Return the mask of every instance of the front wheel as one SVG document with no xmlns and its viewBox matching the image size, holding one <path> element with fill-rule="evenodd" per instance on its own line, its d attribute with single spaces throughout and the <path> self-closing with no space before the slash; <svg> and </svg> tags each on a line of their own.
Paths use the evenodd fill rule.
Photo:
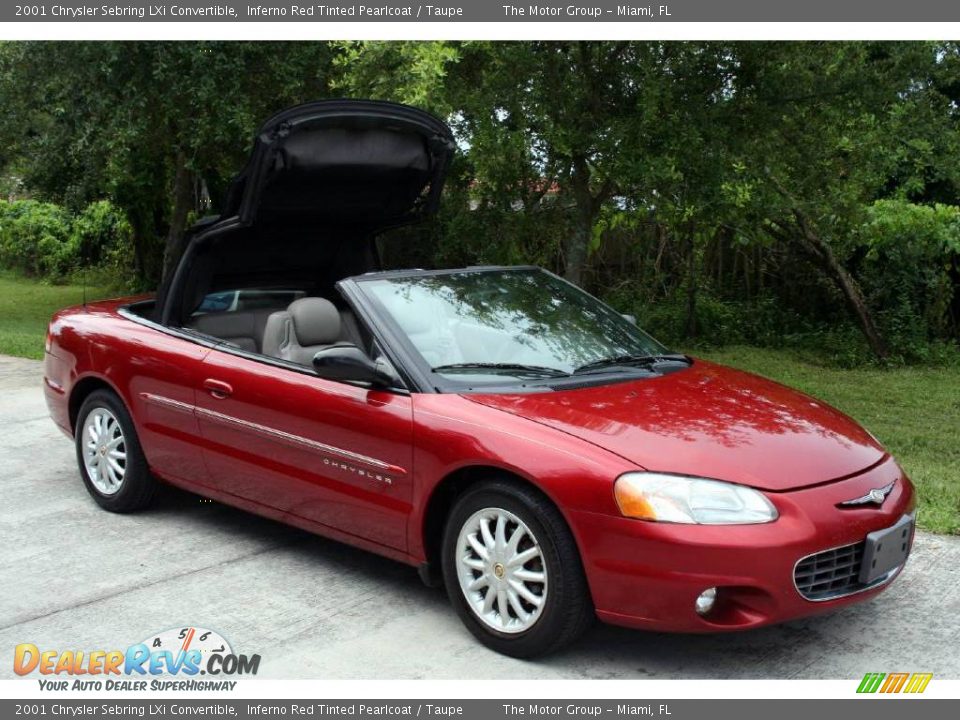
<svg viewBox="0 0 960 720">
<path fill-rule="evenodd" d="M 458 614 L 471 632 L 488 647 L 506 655 L 527 658 L 552 652 L 573 641 L 590 623 L 594 615 L 577 548 L 564 520 L 552 503 L 534 490 L 503 480 L 490 480 L 469 491 L 457 501 L 449 515 L 444 534 L 442 565 L 447 592 Z"/>
<path fill-rule="evenodd" d="M 81 407 L 77 418 L 75 436 L 76 453 L 80 471 L 88 492 L 101 507 L 113 512 L 128 512 L 140 509 L 148 505 L 154 494 L 157 482 L 150 473 L 131 418 L 126 408 L 116 394 L 107 390 L 97 390 L 87 397 Z"/>
</svg>

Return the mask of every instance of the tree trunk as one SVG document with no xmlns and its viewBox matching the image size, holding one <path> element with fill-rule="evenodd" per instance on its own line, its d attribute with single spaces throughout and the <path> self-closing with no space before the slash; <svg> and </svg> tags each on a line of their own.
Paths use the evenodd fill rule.
<svg viewBox="0 0 960 720">
<path fill-rule="evenodd" d="M 697 290 L 696 281 L 696 248 L 694 227 L 691 222 L 687 230 L 687 247 L 688 257 L 687 278 L 686 337 L 691 338 L 696 337 L 697 333 L 696 310 L 696 294 Z"/>
<path fill-rule="evenodd" d="M 183 245 L 188 215 L 192 206 L 193 196 L 193 175 L 187 165 L 186 155 L 180 150 L 176 158 L 176 165 L 173 190 L 173 205 L 169 227 L 164 250 L 163 273 L 161 281 L 165 281 L 174 270 L 184 249 Z"/>
<path fill-rule="evenodd" d="M 132 222 L 133 232 L 134 270 L 138 283 L 146 283 L 149 279 L 149 272 L 147 267 L 146 254 L 144 246 L 146 233 L 143 223 Z"/>
<path fill-rule="evenodd" d="M 718 234 L 718 247 L 716 267 L 717 287 L 718 294 L 722 297 L 725 288 L 724 267 L 724 262 L 727 246 L 727 235 L 725 231 L 721 230 Z"/>
<path fill-rule="evenodd" d="M 589 191 L 590 171 L 586 158 L 576 157 L 573 164 L 573 171 L 571 177 L 571 189 L 575 204 L 575 215 L 574 230 L 564 244 L 564 275 L 566 279 L 578 285 L 582 285 L 596 214 L 596 201 Z"/>
<path fill-rule="evenodd" d="M 651 288 L 650 296 L 655 297 L 654 291 L 661 290 L 666 295 L 666 289 L 665 285 L 662 281 L 662 264 L 668 241 L 668 233 L 666 229 L 662 224 L 658 223 L 656 226 L 658 248 L 656 257 L 654 262 L 653 281 Z"/>
<path fill-rule="evenodd" d="M 571 282 L 579 286 L 583 284 L 583 278 L 593 225 L 592 218 L 584 214 L 578 206 L 573 233 L 569 235 L 565 243 L 564 262 L 564 277 Z"/>
<path fill-rule="evenodd" d="M 802 211 L 795 209 L 794 214 L 800 232 L 789 233 L 798 240 L 801 247 L 840 289 L 850 309 L 856 318 L 863 334 L 874 354 L 881 360 L 888 358 L 889 352 L 885 342 L 874 322 L 873 318 L 860 289 L 854 278 L 837 259 L 828 243 L 824 242 L 814 230 L 812 225 Z"/>
<path fill-rule="evenodd" d="M 160 267 L 153 213 L 140 203 L 130 208 L 128 217 L 132 228 L 132 239 L 134 258 L 134 268 L 137 281 L 136 289 L 140 290 L 153 288 L 157 286 Z"/>
<path fill-rule="evenodd" d="M 878 358 L 882 360 L 887 358 L 889 351 L 873 320 L 872 315 L 866 304 L 859 286 L 847 270 L 837 260 L 831 249 L 816 236 L 806 238 L 811 244 L 816 243 L 819 250 L 822 254 L 822 265 L 827 272 L 842 291 L 849 306 L 858 320 L 862 331 L 871 349 Z"/>
<path fill-rule="evenodd" d="M 779 193 L 791 203 L 793 214 L 799 233 L 777 221 L 772 221 L 783 233 L 797 239 L 800 245 L 826 273 L 842 292 L 851 310 L 854 314 L 873 353 L 881 360 L 886 359 L 889 354 L 886 344 L 875 324 L 871 313 L 855 280 L 837 259 L 828 243 L 824 242 L 815 229 L 815 224 L 776 177 L 768 173 L 767 176 Z"/>
</svg>

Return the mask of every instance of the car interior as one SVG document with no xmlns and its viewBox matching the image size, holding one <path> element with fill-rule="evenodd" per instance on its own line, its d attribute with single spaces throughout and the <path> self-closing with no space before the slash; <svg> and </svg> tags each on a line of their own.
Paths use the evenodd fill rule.
<svg viewBox="0 0 960 720">
<path fill-rule="evenodd" d="M 248 164 L 230 185 L 219 217 L 199 222 L 194 228 L 176 274 L 162 287 L 153 306 L 154 321 L 212 337 L 241 350 L 310 367 L 316 352 L 339 345 L 353 345 L 374 361 L 372 335 L 354 315 L 336 288 L 337 281 L 381 267 L 373 239 L 384 231 L 421 221 L 435 212 L 454 143 L 449 128 L 437 118 L 408 107 L 384 103 L 336 100 L 308 104 L 283 111 L 269 119 L 257 134 Z"/>
<path fill-rule="evenodd" d="M 217 339 L 243 350 L 307 366 L 319 350 L 346 343 L 357 347 L 370 354 L 372 337 L 335 289 L 336 281 L 367 269 L 374 263 L 370 241 L 343 228 L 337 241 L 306 236 L 294 238 L 288 230 L 282 242 L 271 242 L 271 237 L 281 229 L 261 228 L 233 231 L 199 246 L 184 285 L 179 325 Z"/>
</svg>

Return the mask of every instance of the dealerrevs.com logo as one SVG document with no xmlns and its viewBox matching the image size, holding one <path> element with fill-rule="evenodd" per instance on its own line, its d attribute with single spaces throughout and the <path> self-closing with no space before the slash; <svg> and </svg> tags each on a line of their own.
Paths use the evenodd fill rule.
<svg viewBox="0 0 960 720">
<path fill-rule="evenodd" d="M 124 649 L 65 650 L 43 649 L 32 643 L 19 643 L 14 650 L 14 672 L 22 677 L 38 673 L 40 689 L 52 691 L 77 690 L 139 691 L 144 690 L 233 690 L 237 681 L 225 678 L 257 674 L 261 658 L 259 654 L 248 655 L 235 653 L 227 640 L 217 632 L 199 627 L 179 627 L 160 632 Z"/>
</svg>

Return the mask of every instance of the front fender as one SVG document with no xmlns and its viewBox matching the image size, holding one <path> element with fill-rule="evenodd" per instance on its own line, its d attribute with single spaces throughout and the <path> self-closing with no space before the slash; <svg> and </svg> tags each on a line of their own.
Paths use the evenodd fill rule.
<svg viewBox="0 0 960 720">
<path fill-rule="evenodd" d="M 413 557 L 427 559 L 424 531 L 427 520 L 425 514 L 433 495 L 444 480 L 468 468 L 477 467 L 490 468 L 517 476 L 543 492 L 558 508 L 577 538 L 579 532 L 572 521 L 571 510 L 619 515 L 613 493 L 613 482 L 623 471 L 638 470 L 637 466 L 610 452 L 560 431 L 452 394 L 424 394 L 414 396 L 414 485 L 413 512 L 408 531 L 408 550 Z"/>
</svg>

